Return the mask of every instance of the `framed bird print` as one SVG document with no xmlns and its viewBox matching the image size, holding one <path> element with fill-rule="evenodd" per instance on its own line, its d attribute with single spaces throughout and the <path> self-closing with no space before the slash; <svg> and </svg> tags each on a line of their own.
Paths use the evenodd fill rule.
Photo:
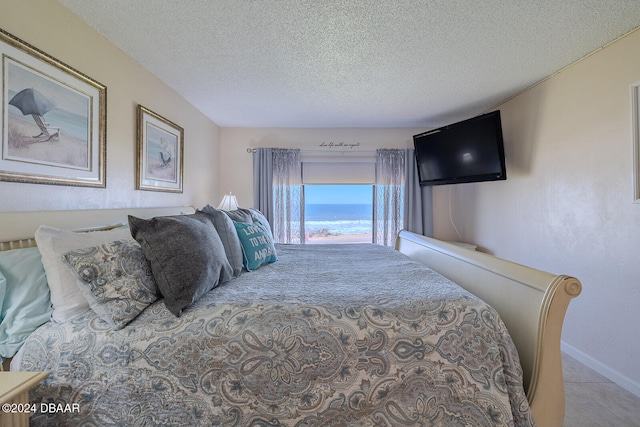
<svg viewBox="0 0 640 427">
<path fill-rule="evenodd" d="M 633 176 L 634 198 L 634 203 L 640 204 L 640 81 L 631 85 L 631 96 L 632 126 L 633 148 Z"/>
<path fill-rule="evenodd" d="M 0 55 L 2 62 L 2 138 L 0 162 L 0 180 L 31 183 L 97 187 L 106 187 L 106 87 L 87 76 L 0 29 Z"/>
<path fill-rule="evenodd" d="M 183 193 L 183 147 L 184 129 L 156 113 L 138 104 L 137 115 L 137 160 L 136 189 L 154 191 L 178 192 Z"/>
</svg>

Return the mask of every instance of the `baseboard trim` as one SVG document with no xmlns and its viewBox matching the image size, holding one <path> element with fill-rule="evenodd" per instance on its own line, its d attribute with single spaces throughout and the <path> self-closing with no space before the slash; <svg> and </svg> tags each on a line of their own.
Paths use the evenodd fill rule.
<svg viewBox="0 0 640 427">
<path fill-rule="evenodd" d="M 640 397 L 640 384 L 630 379 L 605 365 L 588 355 L 563 341 L 561 343 L 561 350 L 593 370 L 602 375 L 626 390 L 638 397 Z"/>
</svg>

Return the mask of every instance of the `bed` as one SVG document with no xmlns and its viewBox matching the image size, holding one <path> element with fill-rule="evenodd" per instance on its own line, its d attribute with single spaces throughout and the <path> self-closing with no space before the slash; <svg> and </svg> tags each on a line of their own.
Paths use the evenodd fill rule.
<svg viewBox="0 0 640 427">
<path fill-rule="evenodd" d="M 374 245 L 330 245 L 323 247 L 276 244 L 277 260 L 233 276 L 201 296 L 176 316 L 162 298 L 153 301 L 119 329 L 106 321 L 94 310 L 87 310 L 66 322 L 47 322 L 30 335 L 11 363 L 12 370 L 50 371 L 49 378 L 31 391 L 32 402 L 79 403 L 79 413 L 32 414 L 33 425 L 285 425 L 528 425 L 561 426 L 565 410 L 560 347 L 561 326 L 569 301 L 580 293 L 581 283 L 572 277 L 553 275 L 405 231 L 398 236 L 395 250 Z M 32 234 L 42 224 L 73 230 L 128 223 L 128 215 L 143 218 L 192 215 L 194 208 L 170 208 L 53 212 L 1 213 L 2 232 L 3 250 L 33 246 Z M 381 267 L 371 277 L 372 266 Z"/>
</svg>

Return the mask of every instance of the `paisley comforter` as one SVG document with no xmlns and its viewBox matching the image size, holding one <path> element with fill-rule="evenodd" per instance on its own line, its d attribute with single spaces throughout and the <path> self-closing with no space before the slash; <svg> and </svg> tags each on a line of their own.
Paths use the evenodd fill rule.
<svg viewBox="0 0 640 427">
<path fill-rule="evenodd" d="M 215 426 L 483 426 L 508 425 L 527 426 L 534 425 L 523 388 L 518 355 L 506 329 L 493 308 L 426 267 L 389 248 L 373 245 L 277 245 L 278 261 L 242 275 L 214 289 L 177 318 L 158 300 L 122 330 L 113 331 L 91 311 L 69 322 L 44 324 L 28 339 L 17 358 L 20 370 L 52 372 L 48 379 L 31 391 L 32 404 L 51 403 L 77 410 L 37 413 L 31 417 L 32 425 Z"/>
</svg>

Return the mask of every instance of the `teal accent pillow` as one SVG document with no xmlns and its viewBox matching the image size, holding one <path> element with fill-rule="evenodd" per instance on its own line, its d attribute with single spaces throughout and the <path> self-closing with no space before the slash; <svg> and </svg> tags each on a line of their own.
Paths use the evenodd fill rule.
<svg viewBox="0 0 640 427">
<path fill-rule="evenodd" d="M 4 358 L 13 357 L 27 338 L 36 328 L 50 320 L 52 311 L 49 289 L 39 250 L 35 248 L 18 249 L 0 252 L 0 360 Z"/>
<path fill-rule="evenodd" d="M 243 266 L 247 271 L 252 271 L 264 264 L 272 263 L 277 260 L 276 250 L 272 239 L 264 225 L 259 222 L 250 223 L 238 222 L 233 222 L 242 246 L 244 259 Z"/>
</svg>

